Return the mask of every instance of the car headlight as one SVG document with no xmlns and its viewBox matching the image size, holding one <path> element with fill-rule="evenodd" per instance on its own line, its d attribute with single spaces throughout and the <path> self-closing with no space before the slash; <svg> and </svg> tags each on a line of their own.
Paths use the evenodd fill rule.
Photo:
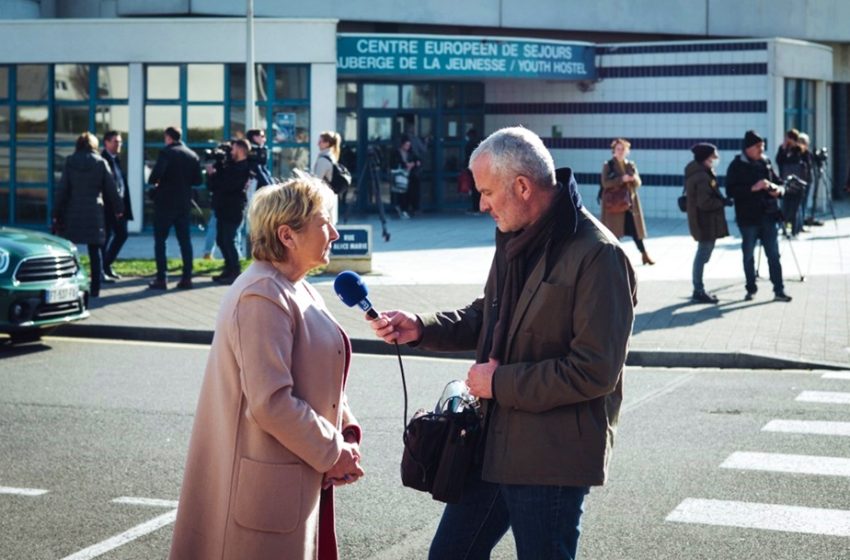
<svg viewBox="0 0 850 560">
<path fill-rule="evenodd" d="M 4 273 L 8 269 L 10 260 L 10 256 L 9 252 L 3 249 L 0 249 L 0 274 Z"/>
</svg>

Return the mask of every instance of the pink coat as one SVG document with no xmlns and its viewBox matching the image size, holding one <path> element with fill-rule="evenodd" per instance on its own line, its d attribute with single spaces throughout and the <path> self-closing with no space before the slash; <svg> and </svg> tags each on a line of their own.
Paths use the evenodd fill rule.
<svg viewBox="0 0 850 560">
<path fill-rule="evenodd" d="M 349 410 L 343 390 L 351 355 L 349 339 L 328 311 L 320 295 L 305 281 L 293 284 L 270 263 L 254 262 L 233 284 L 222 301 L 197 408 L 191 439 L 170 555 L 171 560 L 284 559 L 319 559 L 319 533 L 323 544 L 321 558 L 337 557 L 332 514 L 332 491 L 321 492 L 322 475 L 332 467 L 341 453 L 344 429 L 349 439 L 359 440 L 359 428 Z M 320 532 L 320 501 L 322 505 L 322 527 Z"/>
</svg>

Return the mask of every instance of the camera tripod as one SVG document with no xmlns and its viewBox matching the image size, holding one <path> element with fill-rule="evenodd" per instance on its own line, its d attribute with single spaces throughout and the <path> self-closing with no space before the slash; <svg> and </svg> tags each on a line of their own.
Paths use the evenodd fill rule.
<svg viewBox="0 0 850 560">
<path fill-rule="evenodd" d="M 357 180 L 358 189 L 367 184 L 364 182 L 368 177 L 367 204 L 374 201 L 378 209 L 378 213 L 382 228 L 382 236 L 385 242 L 389 241 L 391 236 L 387 228 L 387 221 L 381 191 L 380 168 L 380 156 L 375 152 L 374 148 L 369 148 L 366 162 Z M 347 204 L 343 223 L 347 223 L 349 217 L 351 205 Z"/>
<path fill-rule="evenodd" d="M 837 229 L 837 219 L 832 202 L 832 195 L 833 185 L 831 179 L 825 171 L 825 160 L 819 160 L 816 164 L 814 170 L 814 188 L 808 217 L 809 221 L 814 221 L 815 211 L 820 184 L 823 183 L 826 188 L 826 203 L 827 211 L 831 214 Z"/>
</svg>

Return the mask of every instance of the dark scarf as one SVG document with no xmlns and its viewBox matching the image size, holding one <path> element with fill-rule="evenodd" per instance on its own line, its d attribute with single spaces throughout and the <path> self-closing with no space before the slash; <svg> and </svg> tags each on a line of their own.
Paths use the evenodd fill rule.
<svg viewBox="0 0 850 560">
<path fill-rule="evenodd" d="M 559 181 L 556 194 L 550 207 L 537 221 L 519 232 L 502 232 L 497 230 L 496 237 L 497 295 L 498 317 L 494 327 L 489 357 L 504 363 L 506 359 L 507 336 L 515 309 L 529 274 L 542 256 L 546 253 L 547 245 L 557 245 L 576 232 L 578 221 L 578 212 L 581 207 L 581 199 L 570 170 L 565 168 L 556 171 L 556 177 Z M 552 264 L 547 262 L 544 277 Z"/>
</svg>

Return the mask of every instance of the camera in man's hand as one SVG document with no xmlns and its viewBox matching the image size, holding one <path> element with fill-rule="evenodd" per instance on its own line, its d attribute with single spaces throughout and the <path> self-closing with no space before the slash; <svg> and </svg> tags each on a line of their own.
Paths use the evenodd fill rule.
<svg viewBox="0 0 850 560">
<path fill-rule="evenodd" d="M 232 145 L 228 142 L 220 142 L 215 148 L 203 150 L 204 159 L 207 164 L 212 163 L 214 170 L 220 170 L 228 165 L 232 160 Z"/>
<path fill-rule="evenodd" d="M 247 159 L 249 163 L 254 164 L 265 166 L 268 160 L 268 148 L 254 144 L 251 144 L 251 148 L 248 154 Z"/>
</svg>

